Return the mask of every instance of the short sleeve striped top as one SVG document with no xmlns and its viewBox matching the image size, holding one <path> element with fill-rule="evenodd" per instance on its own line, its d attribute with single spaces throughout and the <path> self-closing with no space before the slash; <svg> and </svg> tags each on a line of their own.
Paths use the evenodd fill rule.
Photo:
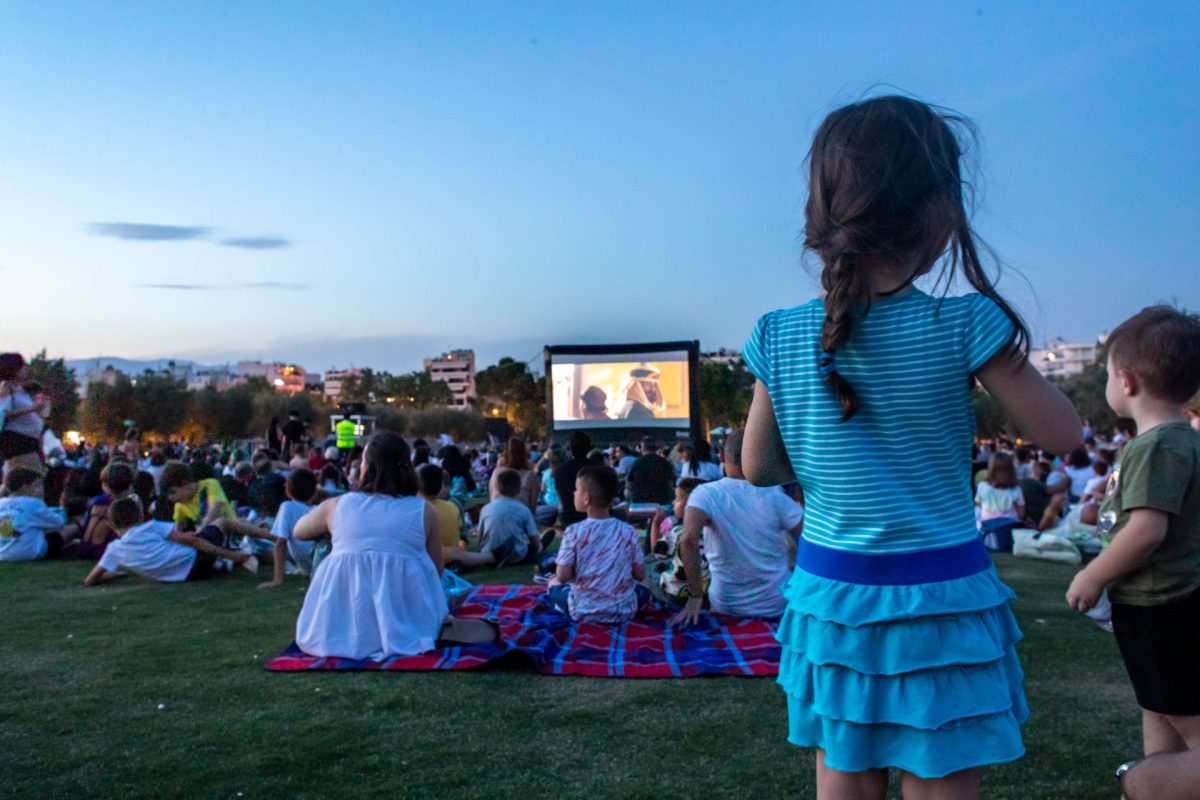
<svg viewBox="0 0 1200 800">
<path fill-rule="evenodd" d="M 766 314 L 758 322 L 743 352 L 748 369 L 767 387 L 791 464 L 806 496 L 805 539 L 830 548 L 877 553 L 909 552 L 958 545 L 977 536 L 968 474 L 975 423 L 968 377 L 1010 341 L 1015 327 L 995 302 L 979 294 L 940 298 L 913 289 L 873 302 L 868 313 L 855 319 L 854 336 L 836 354 L 837 369 L 857 391 L 860 411 L 846 423 L 832 391 L 823 381 L 818 361 L 825 305 L 819 300 Z"/>
</svg>

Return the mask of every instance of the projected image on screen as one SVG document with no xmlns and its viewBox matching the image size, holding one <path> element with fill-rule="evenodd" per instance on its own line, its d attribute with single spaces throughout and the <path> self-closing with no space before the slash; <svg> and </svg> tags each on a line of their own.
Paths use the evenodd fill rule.
<svg viewBox="0 0 1200 800">
<path fill-rule="evenodd" d="M 556 429 L 591 427 L 687 427 L 690 419 L 687 353 L 672 353 L 601 355 L 554 355 L 551 366 L 554 425 Z"/>
</svg>

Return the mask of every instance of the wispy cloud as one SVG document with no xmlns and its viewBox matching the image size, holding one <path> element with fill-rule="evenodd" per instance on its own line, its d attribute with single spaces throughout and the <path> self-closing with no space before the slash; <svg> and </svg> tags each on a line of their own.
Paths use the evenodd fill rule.
<svg viewBox="0 0 1200 800">
<path fill-rule="evenodd" d="M 255 250 L 259 250 L 283 248 L 291 246 L 291 240 L 276 236 L 257 236 L 255 237 L 238 237 L 223 239 L 218 243 L 224 246 Z"/>
<path fill-rule="evenodd" d="M 183 241 L 203 239 L 208 237 L 212 229 L 204 226 L 183 226 L 125 222 L 99 222 L 90 224 L 88 229 L 92 234 L 133 241 Z"/>
<path fill-rule="evenodd" d="M 287 282 L 264 281 L 224 284 L 170 283 L 147 283 L 137 284 L 137 288 L 183 291 L 219 291 L 242 290 L 268 290 L 301 291 L 309 288 L 308 284 Z"/>
</svg>

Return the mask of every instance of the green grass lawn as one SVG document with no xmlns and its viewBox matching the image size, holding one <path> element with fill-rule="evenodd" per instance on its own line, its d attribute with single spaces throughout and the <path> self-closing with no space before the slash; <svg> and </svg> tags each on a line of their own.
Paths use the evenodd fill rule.
<svg viewBox="0 0 1200 800">
<path fill-rule="evenodd" d="M 425 798 L 772 798 L 813 796 L 812 753 L 785 744 L 785 702 L 773 679 L 619 680 L 547 677 L 512 669 L 454 673 L 266 673 L 261 665 L 290 642 L 306 582 L 290 577 L 283 588 L 264 593 L 248 575 L 197 584 L 159 585 L 132 578 L 91 590 L 80 586 L 88 566 L 70 561 L 0 565 L 0 594 L 5 608 L 0 637 L 0 753 L 0 797 Z M 1019 647 L 1032 714 L 1025 731 L 1028 754 L 1018 763 L 984 770 L 986 798 L 1114 798 L 1113 768 L 1140 753 L 1139 715 L 1112 638 L 1066 608 L 1062 599 L 1073 567 L 1000 557 L 1000 572 L 1022 597 L 1015 610 L 1027 637 Z M 490 582 L 525 582 L 530 570 L 523 566 L 481 576 Z"/>
</svg>

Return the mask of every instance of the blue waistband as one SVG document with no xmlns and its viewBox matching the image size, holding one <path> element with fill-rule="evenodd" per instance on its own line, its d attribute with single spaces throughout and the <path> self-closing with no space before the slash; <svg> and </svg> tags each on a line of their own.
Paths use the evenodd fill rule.
<svg viewBox="0 0 1200 800">
<path fill-rule="evenodd" d="M 958 579 L 982 572 L 992 567 L 991 558 L 980 539 L 976 538 L 956 546 L 916 552 L 877 554 L 838 550 L 815 544 L 802 537 L 797 554 L 797 566 L 809 573 L 817 576 L 851 583 L 871 585 L 909 585 Z"/>
</svg>

